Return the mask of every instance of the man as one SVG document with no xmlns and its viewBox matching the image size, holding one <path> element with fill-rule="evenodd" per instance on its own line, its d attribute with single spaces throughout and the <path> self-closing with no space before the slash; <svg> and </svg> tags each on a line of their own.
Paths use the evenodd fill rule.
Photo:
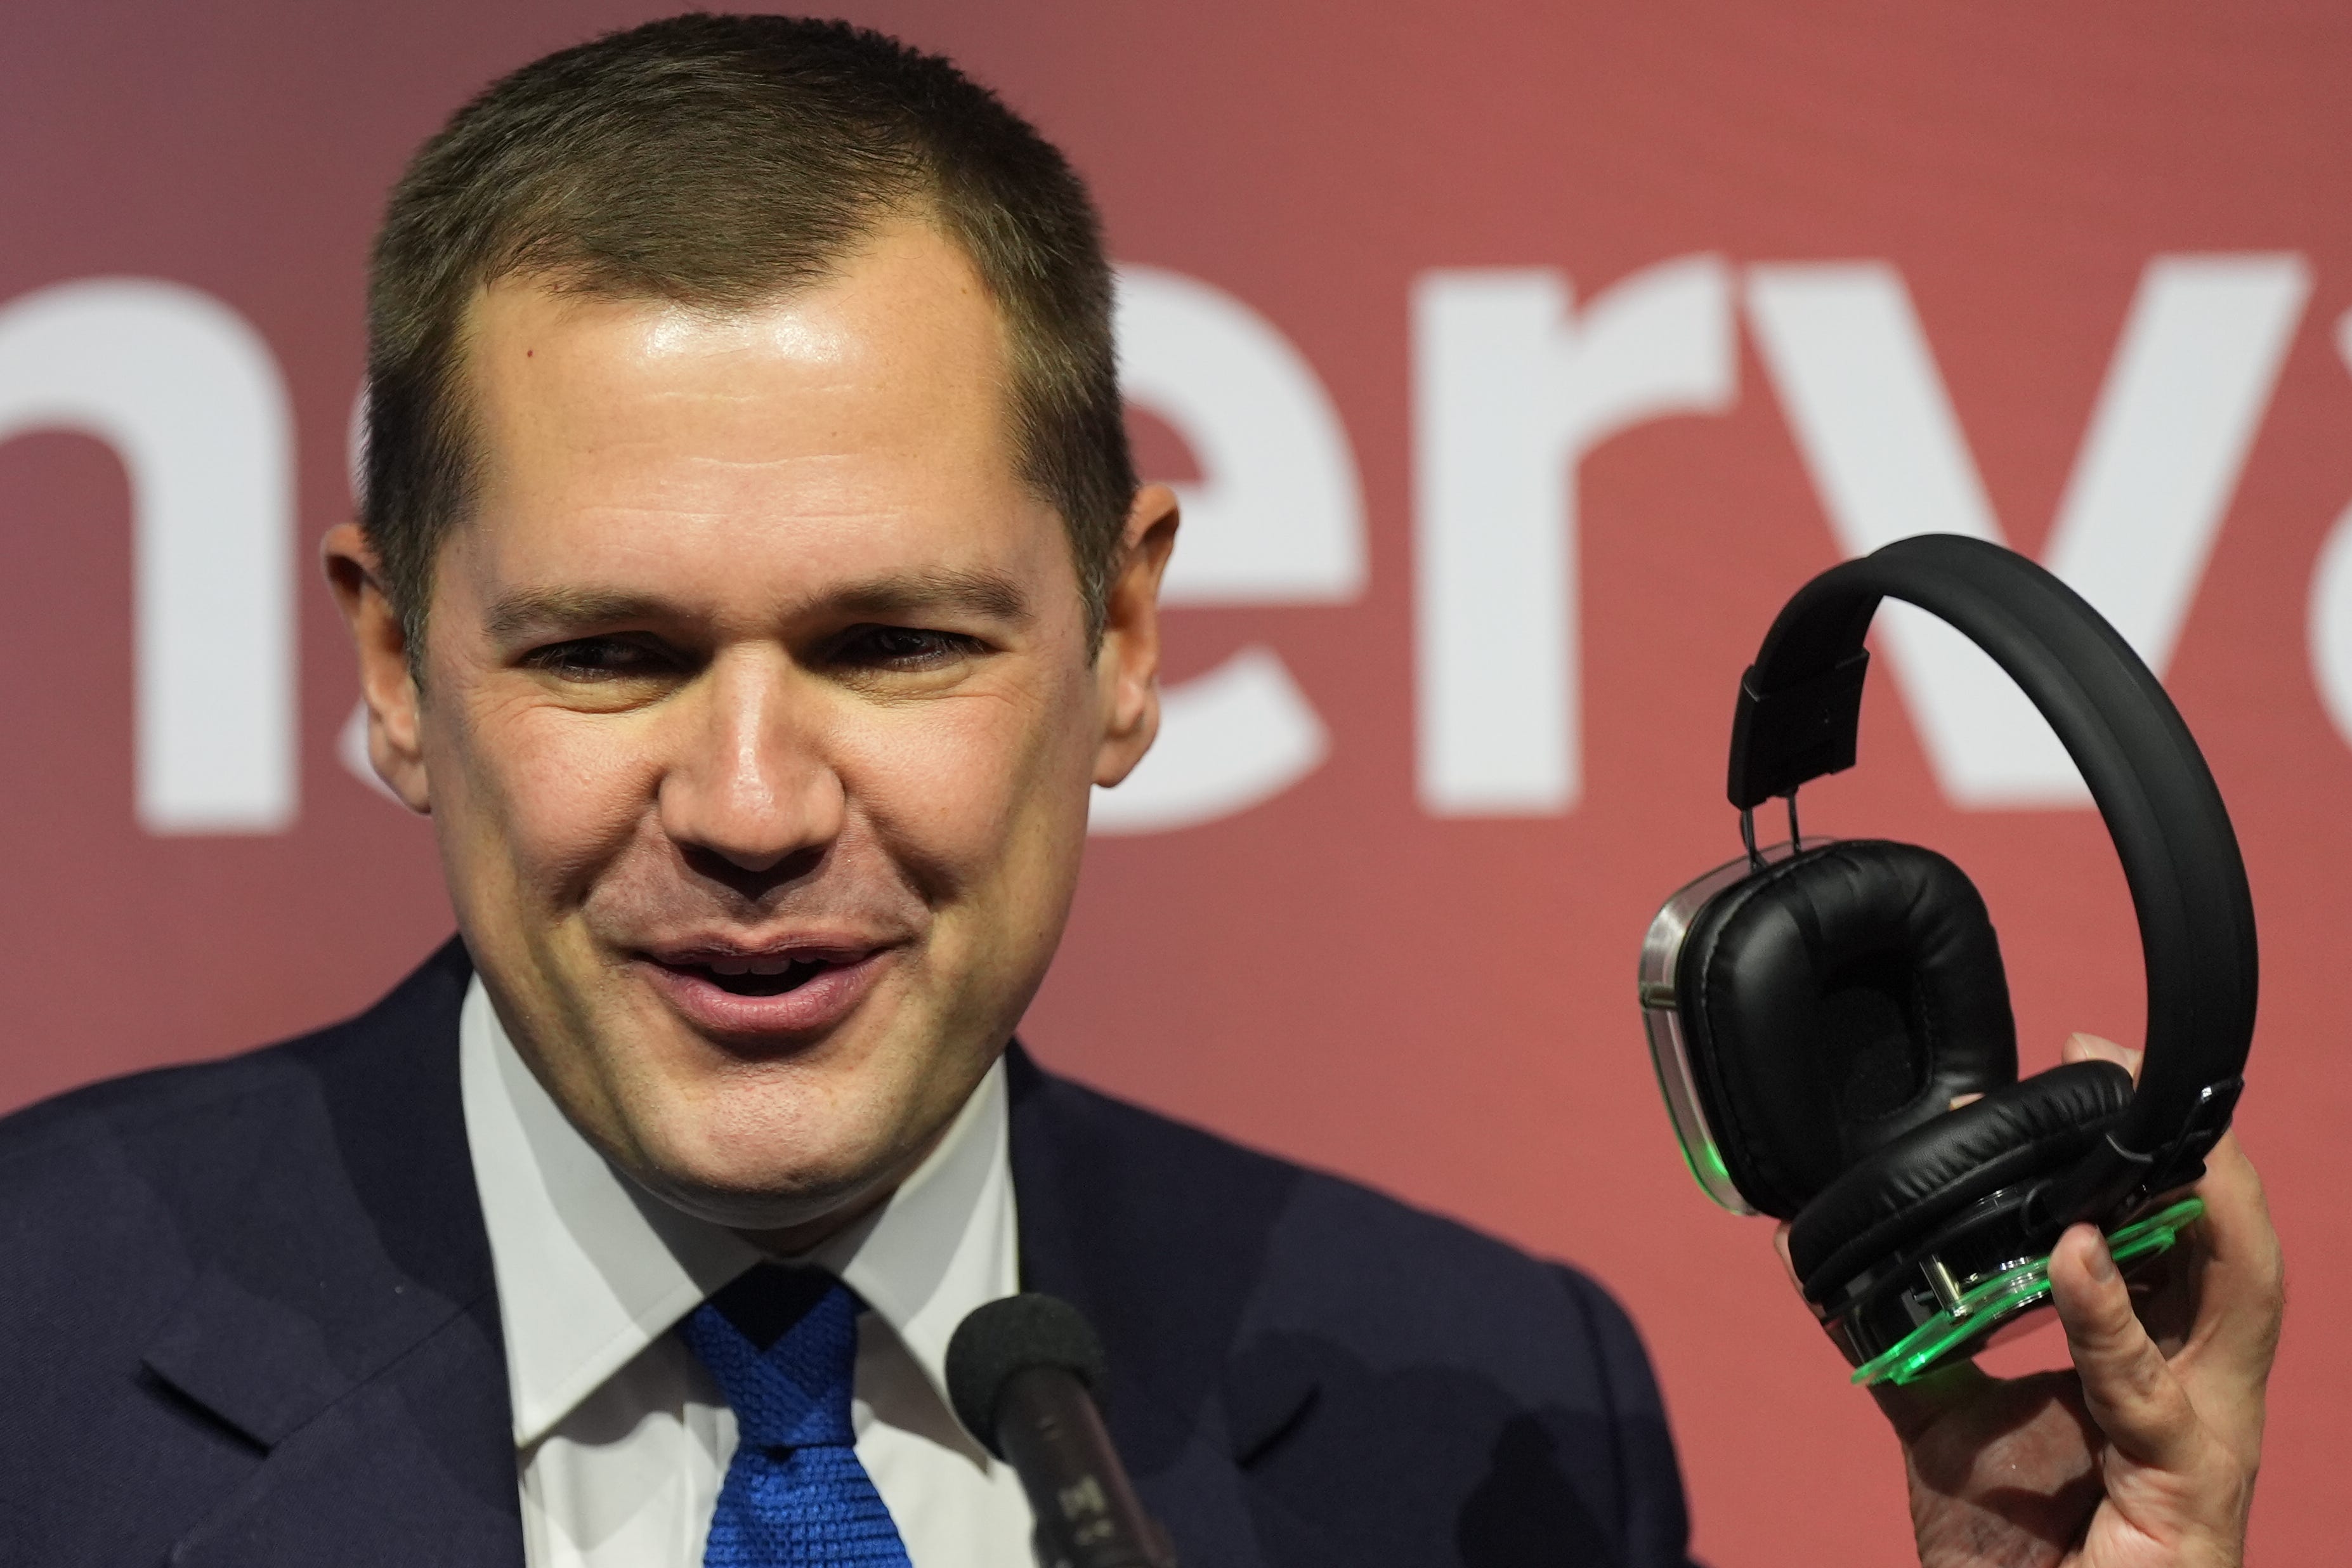
<svg viewBox="0 0 2352 1568">
<path fill-rule="evenodd" d="M 1045 1076 L 1011 1041 L 1067 916 L 1091 787 L 1120 781 L 1155 730 L 1156 593 L 1178 523 L 1170 494 L 1133 481 L 1113 373 L 1107 269 L 1086 193 L 1055 152 L 947 63 L 835 24 L 688 16 L 551 56 L 497 84 L 426 147 L 396 191 L 374 260 L 366 516 L 328 537 L 326 567 L 358 644 L 376 770 L 436 830 L 461 936 L 361 1019 L 250 1058 L 102 1085 L 15 1117 L 0 1135 L 0 1217 L 10 1241 L 0 1394 L 0 1556 L 38 1563 L 1020 1564 L 1031 1523 L 1016 1481 L 957 1425 L 940 1391 L 945 1340 L 970 1309 L 1025 1286 L 1074 1300 L 1108 1345 L 1108 1419 L 1145 1497 L 1191 1565 L 1681 1563 L 1687 1529 L 1663 1412 L 1631 1326 L 1590 1281 L 1347 1184 L 1239 1150 Z M 2221 1158 L 2195 1336 L 2168 1367 L 2087 1232 L 2054 1265 L 2084 1384 L 1943 1385 L 1900 1412 L 1924 1547 L 1937 1563 L 2042 1561 L 2085 1533 L 2097 1563 L 2231 1562 L 2253 1470 L 2276 1279 L 2251 1172 Z"/>
</svg>

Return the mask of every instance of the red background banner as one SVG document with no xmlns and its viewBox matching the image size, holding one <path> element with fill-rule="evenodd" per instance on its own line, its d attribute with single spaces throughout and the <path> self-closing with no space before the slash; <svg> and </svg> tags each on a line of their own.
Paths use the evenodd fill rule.
<svg viewBox="0 0 2352 1568">
<path fill-rule="evenodd" d="M 1161 768 L 1161 828 L 1097 841 L 1062 957 L 1024 1031 L 1047 1063 L 1253 1142 L 1360 1177 L 1600 1274 L 1643 1326 L 1680 1435 L 1702 1555 L 1727 1565 L 1897 1562 L 1908 1552 L 1895 1445 L 1779 1273 L 1765 1225 L 1714 1211 L 1684 1173 L 1652 1079 L 1633 991 L 1637 942 L 1664 895 L 1738 848 L 1721 776 L 1734 680 L 1786 594 L 1872 537 L 1965 522 L 2046 558 L 2133 627 L 2206 748 L 2243 839 L 2265 942 L 2263 1007 L 2240 1127 L 2268 1182 L 2294 1283 L 2252 1545 L 2258 1560 L 2319 1561 L 2338 1548 L 2329 1510 L 2352 1363 L 2333 1331 L 2352 1233 L 2326 1173 L 2352 1108 L 2342 1024 L 2352 832 L 2352 397 L 2337 331 L 2352 295 L 2352 16 L 2323 5 L 994 5 L 904 0 L 853 15 L 962 61 L 1070 150 L 1103 200 L 1116 252 L 1165 306 L 1139 421 L 1150 468 L 1192 484 L 1207 543 L 1170 637 L 1202 727 Z M 448 929 L 429 832 L 353 777 L 338 752 L 357 683 L 311 551 L 348 507 L 364 253 L 384 191 L 415 144 L 488 78 L 546 49 L 654 13 L 625 5 L 31 4 L 12 10 L 0 63 L 0 1107 L 136 1068 L 227 1052 L 357 1010 Z M 2075 1027 L 2135 1040 L 2143 1010 L 2133 924 L 2103 831 L 1937 647 L 1881 639 L 1857 771 L 1807 792 L 1808 829 L 1929 843 L 1974 874 L 2002 932 L 2030 1069 Z M 1304 479 L 1258 460 L 1223 407 L 1314 438 Z M 2048 1335 L 1999 1353 L 2012 1367 L 2060 1353 Z"/>
</svg>

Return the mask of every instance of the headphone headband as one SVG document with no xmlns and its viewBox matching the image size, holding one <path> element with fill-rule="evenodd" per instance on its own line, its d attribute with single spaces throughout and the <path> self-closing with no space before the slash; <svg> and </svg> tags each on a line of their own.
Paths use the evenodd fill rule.
<svg viewBox="0 0 2352 1568">
<path fill-rule="evenodd" d="M 2030 560 L 1993 544 L 1952 534 L 1905 539 L 1818 574 L 1782 608 L 1742 681 L 1730 756 L 1728 797 L 1743 812 L 1853 763 L 1866 656 L 1864 639 L 1883 597 L 1901 599 L 1942 618 L 1991 657 L 2042 712 L 2081 772 L 2116 846 L 2138 917 L 2147 994 L 2147 1057 L 2128 1116 L 2105 1152 L 2048 1200 L 2048 1211 L 2063 1222 L 2114 1202 L 2135 1186 L 2155 1192 L 2224 1131 L 2251 1041 L 2258 990 L 2254 918 L 2242 856 L 2222 800 L 2199 748 L 2160 684 L 2126 641 L 2077 594 Z"/>
</svg>

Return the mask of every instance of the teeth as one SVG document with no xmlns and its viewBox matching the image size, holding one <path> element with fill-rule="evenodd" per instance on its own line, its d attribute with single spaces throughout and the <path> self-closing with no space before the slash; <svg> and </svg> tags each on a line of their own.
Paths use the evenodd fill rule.
<svg viewBox="0 0 2352 1568">
<path fill-rule="evenodd" d="M 736 977 L 749 974 L 772 977 L 785 974 L 798 964 L 817 962 L 814 960 L 799 960 L 788 955 L 711 959 L 706 966 L 715 974 L 724 977 Z"/>
</svg>

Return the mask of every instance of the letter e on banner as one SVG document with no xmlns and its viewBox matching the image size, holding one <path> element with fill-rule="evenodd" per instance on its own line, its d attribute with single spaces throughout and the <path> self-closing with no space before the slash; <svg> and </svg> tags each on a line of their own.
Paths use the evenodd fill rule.
<svg viewBox="0 0 2352 1568">
<path fill-rule="evenodd" d="M 1167 421 L 1189 445 L 1203 478 L 1177 487 L 1183 520 L 1161 593 L 1167 605 L 1347 603 L 1361 594 L 1366 579 L 1363 513 L 1358 473 L 1342 423 L 1313 369 L 1277 329 L 1239 300 L 1199 280 L 1162 269 L 1129 265 L 1119 269 L 1118 328 L 1126 396 Z M 1168 831 L 1234 815 L 1282 793 L 1324 760 L 1328 740 L 1320 720 L 1276 652 L 1257 645 L 1239 650 L 1216 668 L 1163 691 L 1160 730 L 1153 748 L 1118 788 L 1095 791 L 1089 830 L 1101 835 Z"/>
</svg>

